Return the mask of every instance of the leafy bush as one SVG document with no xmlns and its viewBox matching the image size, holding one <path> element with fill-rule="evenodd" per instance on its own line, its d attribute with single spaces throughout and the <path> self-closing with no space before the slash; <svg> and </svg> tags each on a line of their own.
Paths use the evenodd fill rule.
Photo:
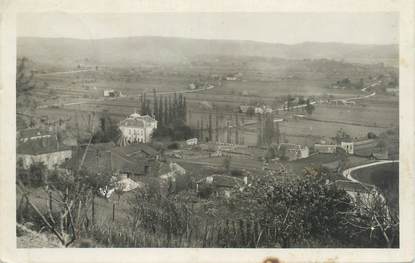
<svg viewBox="0 0 415 263">
<path fill-rule="evenodd" d="M 241 218 L 252 220 L 259 218 L 261 219 L 261 225 L 268 227 L 277 227 L 278 237 L 276 241 L 283 247 L 291 247 L 292 244 L 313 237 L 328 236 L 340 232 L 339 225 L 341 225 L 341 216 L 338 212 L 343 211 L 347 211 L 349 200 L 347 193 L 332 186 L 325 185 L 321 178 L 313 176 L 308 176 L 304 178 L 287 181 L 280 181 L 275 177 L 263 175 L 258 175 L 251 179 L 251 187 L 246 188 L 244 192 L 235 191 L 231 199 L 232 206 L 237 208 L 241 214 Z"/>
</svg>

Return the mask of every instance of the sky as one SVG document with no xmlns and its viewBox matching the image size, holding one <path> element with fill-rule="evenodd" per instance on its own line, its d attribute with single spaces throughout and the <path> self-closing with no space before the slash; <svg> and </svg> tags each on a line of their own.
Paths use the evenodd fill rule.
<svg viewBox="0 0 415 263">
<path fill-rule="evenodd" d="M 399 18 L 397 13 L 115 13 L 111 14 L 103 13 L 27 13 L 18 15 L 17 26 L 18 36 L 93 39 L 121 37 L 146 36 L 154 36 L 177 37 L 201 39 L 219 39 L 248 40 L 264 42 L 292 44 L 306 42 L 336 42 L 366 44 L 397 44 L 399 40 Z"/>
</svg>

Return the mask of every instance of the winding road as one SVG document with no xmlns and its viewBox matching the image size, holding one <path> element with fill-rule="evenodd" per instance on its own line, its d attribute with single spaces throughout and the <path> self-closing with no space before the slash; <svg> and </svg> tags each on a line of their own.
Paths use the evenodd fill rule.
<svg viewBox="0 0 415 263">
<path fill-rule="evenodd" d="M 385 160 L 383 161 L 379 161 L 367 164 L 357 166 L 350 168 L 347 169 L 343 171 L 343 176 L 348 179 L 354 182 L 365 184 L 352 177 L 352 175 L 351 175 L 353 171 L 361 169 L 368 167 L 374 166 L 382 164 L 391 163 L 397 163 L 400 161 L 398 160 Z"/>
</svg>

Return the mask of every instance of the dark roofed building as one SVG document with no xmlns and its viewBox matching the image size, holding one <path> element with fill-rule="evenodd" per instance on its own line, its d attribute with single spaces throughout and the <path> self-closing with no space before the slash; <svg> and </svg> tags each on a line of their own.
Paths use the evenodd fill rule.
<svg viewBox="0 0 415 263">
<path fill-rule="evenodd" d="M 90 145 L 87 150 L 82 168 L 92 173 L 102 173 L 121 174 L 134 175 L 139 176 L 148 174 L 151 164 L 149 159 L 140 155 L 141 151 L 137 149 L 130 148 L 126 150 L 122 147 L 115 147 L 113 143 L 103 143 L 99 144 Z M 71 163 L 72 167 L 76 167 L 80 164 L 87 147 L 83 147 L 78 150 Z"/>
<path fill-rule="evenodd" d="M 56 136 L 57 135 L 50 131 L 45 129 L 33 128 L 29 128 L 27 129 L 19 130 L 17 133 L 17 138 L 19 142 L 27 142 L 33 140 L 37 140 L 45 138 L 56 137 Z"/>
<path fill-rule="evenodd" d="M 69 147 L 64 145 L 60 145 L 58 139 L 54 136 L 50 134 L 36 133 L 27 132 L 22 140 L 19 139 L 16 151 L 17 153 L 17 159 L 20 164 L 22 168 L 27 169 L 34 163 L 40 162 L 45 164 L 48 169 L 53 169 L 65 162 L 67 160 L 71 159 L 72 155 L 72 149 Z"/>
</svg>

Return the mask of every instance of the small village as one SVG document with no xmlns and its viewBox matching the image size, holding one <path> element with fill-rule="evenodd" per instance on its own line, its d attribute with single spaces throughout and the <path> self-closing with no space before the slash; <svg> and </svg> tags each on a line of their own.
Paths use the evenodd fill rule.
<svg viewBox="0 0 415 263">
<path fill-rule="evenodd" d="M 16 236 L 18 248 L 328 248 L 399 248 L 399 164 L 400 107 L 399 102 L 399 60 L 398 45 L 366 45 L 330 42 L 302 42 L 298 44 L 280 44 L 258 41 L 182 38 L 158 36 L 133 36 L 87 40 L 75 38 L 18 37 L 16 68 L 16 157 L 12 159 L 16 166 Z"/>
<path fill-rule="evenodd" d="M 80 171 L 95 178 L 97 190 L 87 219 L 95 223 L 99 218 L 120 223 L 125 221 L 131 200 L 139 193 L 155 191 L 165 198 L 183 195 L 193 199 L 192 206 L 195 212 L 208 217 L 228 214 L 217 211 L 253 184 L 259 175 L 285 180 L 292 177 L 296 178 L 304 176 L 321 176 L 325 178 L 324 184 L 333 185 L 347 193 L 352 199 L 371 198 L 374 192 L 384 198 L 374 185 L 358 181 L 352 177 L 349 168 L 374 164 L 378 162 L 393 164 L 396 157 L 385 145 L 380 145 L 379 135 L 369 132 L 366 138 L 351 138 L 342 128 L 331 138 L 321 139 L 312 145 L 291 143 L 281 133 L 279 125 L 287 121 L 301 122 L 305 118 L 310 117 L 317 104 L 308 99 L 300 98 L 290 99 L 279 108 L 273 109 L 269 106 L 240 106 L 233 121 L 228 121 L 221 127 L 217 123 L 225 123 L 217 117 L 213 122 L 211 113 L 205 129 L 202 122 L 197 124 L 196 129 L 188 127 L 186 121 L 191 114 L 186 110 L 186 97 L 174 95 L 174 102 L 163 103 L 163 99 L 158 100 L 154 90 L 153 105 L 142 96 L 141 105 L 137 105 L 141 112 L 134 111 L 115 125 L 107 114 L 101 114 L 97 127 L 90 125 L 92 133 L 90 138 L 82 142 L 75 136 L 67 138 L 64 121 L 48 123 L 41 120 L 33 127 L 17 130 L 17 173 L 23 182 L 36 181 L 36 185 L 57 178 L 74 176 L 74 171 Z M 257 140 L 255 145 L 245 144 L 244 131 L 251 129 L 255 127 Z M 39 192 L 38 200 L 45 199 L 52 203 L 53 190 Z M 179 132 L 172 136 L 170 127 Z M 302 111 L 290 109 L 298 107 Z M 165 112 L 162 105 L 167 105 Z M 175 121 L 167 121 L 172 117 Z M 211 206 L 206 211 L 206 205 Z"/>
</svg>

